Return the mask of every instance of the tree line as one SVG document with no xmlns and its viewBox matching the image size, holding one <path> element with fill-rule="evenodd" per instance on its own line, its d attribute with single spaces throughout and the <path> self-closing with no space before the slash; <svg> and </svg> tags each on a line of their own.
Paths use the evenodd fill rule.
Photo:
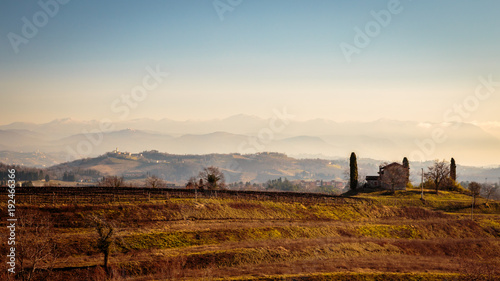
<svg viewBox="0 0 500 281">
<path fill-rule="evenodd" d="M 14 165 L 6 165 L 0 162 L 0 185 L 6 185 L 7 181 L 10 179 L 8 170 L 15 169 L 15 178 L 16 182 L 19 181 L 34 181 L 41 180 L 45 178 L 44 170 L 35 168 L 32 168 Z"/>
</svg>

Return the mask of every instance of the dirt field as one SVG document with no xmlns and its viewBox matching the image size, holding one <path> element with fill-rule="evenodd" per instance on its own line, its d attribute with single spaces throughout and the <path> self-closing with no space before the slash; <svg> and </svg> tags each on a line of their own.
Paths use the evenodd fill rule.
<svg viewBox="0 0 500 281">
<path fill-rule="evenodd" d="M 429 194 L 425 202 L 420 201 L 418 191 L 411 190 L 389 195 L 383 192 L 366 193 L 350 198 L 302 194 L 235 192 L 190 192 L 167 190 L 109 190 L 71 187 L 61 191 L 46 189 L 35 191 L 20 190 L 16 196 L 17 214 L 20 226 L 16 237 L 18 254 L 17 275 L 6 274 L 6 264 L 0 279 L 37 280 L 263 280 L 499 280 L 500 254 L 500 203 L 479 199 L 474 220 L 470 219 L 470 204 L 468 196 L 443 191 L 438 195 Z M 97 246 L 98 233 L 93 222 L 97 218 L 113 227 L 108 273 L 103 268 L 104 255 Z M 6 205 L 2 205 L 2 224 L 6 223 Z M 1 255 L 6 256 L 8 247 L 4 238 Z"/>
</svg>

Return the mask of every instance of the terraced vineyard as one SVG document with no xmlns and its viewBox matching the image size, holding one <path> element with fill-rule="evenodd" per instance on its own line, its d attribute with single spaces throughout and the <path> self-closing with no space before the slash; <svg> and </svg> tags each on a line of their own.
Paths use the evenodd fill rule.
<svg viewBox="0 0 500 281">
<path fill-rule="evenodd" d="M 383 191 L 357 194 L 351 197 L 341 197 L 301 193 L 239 192 L 234 191 L 196 192 L 187 190 L 151 189 L 131 189 L 109 190 L 94 188 L 68 188 L 19 189 L 16 196 L 18 216 L 26 219 L 24 238 L 30 237 L 29 247 L 49 252 L 37 263 L 32 280 L 306 280 L 500 280 L 500 203 L 478 199 L 474 220 L 470 219 L 470 197 L 458 193 L 442 192 L 438 195 L 427 193 L 424 202 L 416 189 L 389 194 Z M 102 267 L 103 255 L 96 246 L 98 234 L 91 224 L 92 218 L 98 218 L 113 225 L 114 229 L 108 275 Z M 25 264 L 27 271 L 33 264 L 27 257 Z M 41 245 L 52 245 L 50 252 Z M 6 206 L 2 204 L 2 214 L 6 213 Z M 6 256 L 7 245 L 1 248 Z"/>
</svg>

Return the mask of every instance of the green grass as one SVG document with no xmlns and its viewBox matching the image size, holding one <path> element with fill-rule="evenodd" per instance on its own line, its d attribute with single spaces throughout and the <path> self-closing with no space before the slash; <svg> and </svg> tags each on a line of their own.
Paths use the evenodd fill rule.
<svg viewBox="0 0 500 281">
<path fill-rule="evenodd" d="M 353 197 L 363 198 L 373 200 L 374 203 L 385 206 L 402 207 L 421 207 L 443 211 L 449 213 L 467 213 L 471 211 L 472 198 L 468 195 L 457 192 L 449 191 L 440 191 L 436 195 L 434 191 L 428 190 L 424 190 L 424 200 L 421 200 L 421 194 L 419 189 L 410 189 L 403 191 L 395 191 L 394 193 L 384 190 L 364 193 L 360 192 Z M 480 198 L 476 198 L 475 212 L 485 214 L 500 214 L 500 202 L 491 200 L 487 203 L 486 199 Z"/>
</svg>

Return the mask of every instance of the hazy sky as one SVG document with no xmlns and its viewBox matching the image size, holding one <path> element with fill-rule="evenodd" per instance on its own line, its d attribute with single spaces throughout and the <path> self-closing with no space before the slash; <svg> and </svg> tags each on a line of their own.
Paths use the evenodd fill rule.
<svg viewBox="0 0 500 281">
<path fill-rule="evenodd" d="M 465 121 L 488 122 L 499 121 L 500 86 L 488 97 L 474 104 L 474 92 L 480 83 L 478 77 L 492 75 L 493 81 L 500 81 L 500 0 L 457 1 L 393 1 L 274 0 L 166 1 L 59 1 L 69 3 L 53 5 L 55 0 L 40 0 L 48 5 L 45 9 L 36 1 L 2 1 L 0 5 L 0 62 L 1 124 L 22 121 L 40 123 L 66 117 L 86 120 L 105 118 L 116 120 L 148 117 L 156 119 L 167 118 L 179 120 L 221 118 L 240 113 L 268 117 L 273 114 L 273 109 L 285 107 L 299 119 L 327 118 L 338 121 L 369 121 L 381 118 L 443 122 L 443 114 L 457 104 L 468 102 L 469 111 Z M 343 43 L 358 49 L 348 60 L 341 48 Z M 161 72 L 169 72 L 168 77 L 160 76 L 159 83 L 149 77 L 158 66 Z M 133 91 L 137 101 L 120 101 L 121 96 L 130 96 Z M 356 28 L 366 31 L 372 35 L 359 35 Z M 145 94 L 140 92 L 144 82 L 147 89 Z M 378 15 L 380 23 L 373 22 Z"/>
</svg>

